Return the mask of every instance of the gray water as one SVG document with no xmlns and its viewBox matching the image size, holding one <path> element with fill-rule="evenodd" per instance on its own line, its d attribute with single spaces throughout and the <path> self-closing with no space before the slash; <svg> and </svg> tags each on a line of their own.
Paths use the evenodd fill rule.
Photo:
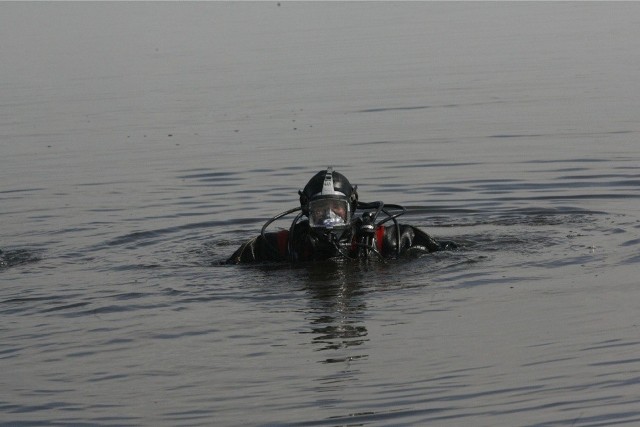
<svg viewBox="0 0 640 427">
<path fill-rule="evenodd" d="M 360 425 L 607 426 L 640 424 L 639 213 L 640 5 L 633 3 L 262 3 L 0 3 L 0 397 L 1 425 Z M 403 221 L 464 245 L 462 250 L 385 263 L 353 264 L 222 266 L 217 264 L 259 231 L 266 218 L 297 205 L 297 192 L 315 172 L 331 165 L 359 186 L 360 200 L 404 204 L 410 209 Z"/>
</svg>

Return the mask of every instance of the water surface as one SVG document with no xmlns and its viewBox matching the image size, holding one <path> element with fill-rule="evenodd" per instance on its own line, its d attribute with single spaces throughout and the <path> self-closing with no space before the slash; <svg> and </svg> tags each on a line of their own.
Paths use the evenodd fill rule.
<svg viewBox="0 0 640 427">
<path fill-rule="evenodd" d="M 640 7 L 633 3 L 262 3 L 150 3 L 5 3 L 0 6 L 0 232 L 0 359 L 0 423 L 7 425 L 538 425 L 606 426 L 639 424 L 640 368 L 637 309 L 640 236 L 638 147 Z M 405 204 L 410 212 L 403 219 L 441 238 L 462 242 L 463 250 L 386 263 L 350 264 L 220 266 L 239 244 L 256 234 L 266 219 L 297 204 L 297 192 L 316 171 L 331 165 L 359 186 L 360 200 Z"/>
</svg>

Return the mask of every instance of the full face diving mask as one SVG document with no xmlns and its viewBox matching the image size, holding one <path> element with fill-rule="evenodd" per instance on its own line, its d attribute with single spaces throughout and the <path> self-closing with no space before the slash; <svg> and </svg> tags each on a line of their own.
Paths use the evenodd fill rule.
<svg viewBox="0 0 640 427">
<path fill-rule="evenodd" d="M 342 229 L 347 227 L 350 223 L 351 210 L 348 201 L 338 196 L 321 196 L 309 202 L 309 220 L 310 226 L 314 228 L 335 229 Z"/>
</svg>

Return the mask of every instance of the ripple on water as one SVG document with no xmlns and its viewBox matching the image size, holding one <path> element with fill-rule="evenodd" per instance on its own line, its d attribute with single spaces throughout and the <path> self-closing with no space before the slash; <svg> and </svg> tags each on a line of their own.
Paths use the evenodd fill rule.
<svg viewBox="0 0 640 427">
<path fill-rule="evenodd" d="M 10 250 L 0 250 L 0 270 L 12 267 L 18 265 L 32 263 L 39 261 L 41 257 L 38 252 L 27 249 L 14 249 Z"/>
</svg>

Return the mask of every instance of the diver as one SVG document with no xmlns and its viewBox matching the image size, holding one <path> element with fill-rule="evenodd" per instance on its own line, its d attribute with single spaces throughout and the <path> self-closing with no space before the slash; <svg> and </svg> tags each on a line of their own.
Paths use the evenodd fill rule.
<svg viewBox="0 0 640 427">
<path fill-rule="evenodd" d="M 398 223 L 397 218 L 406 212 L 405 207 L 381 202 L 365 203 L 358 200 L 357 186 L 352 186 L 345 176 L 330 167 L 314 175 L 299 194 L 300 206 L 281 213 L 268 220 L 262 228 L 260 235 L 241 245 L 225 263 L 234 264 L 258 261 L 288 261 L 292 262 L 325 260 L 333 258 L 358 259 L 374 258 L 383 260 L 411 253 L 429 253 L 459 247 L 452 241 L 438 241 L 423 231 L 412 226 Z M 293 220 L 289 230 L 266 232 L 267 227 L 275 220 L 299 211 Z M 360 216 L 355 215 L 357 210 L 363 211 Z"/>
</svg>

